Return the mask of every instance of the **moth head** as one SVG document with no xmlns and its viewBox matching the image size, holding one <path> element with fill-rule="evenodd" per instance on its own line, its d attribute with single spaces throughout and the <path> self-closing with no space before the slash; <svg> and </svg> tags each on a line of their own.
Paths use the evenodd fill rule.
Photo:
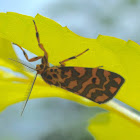
<svg viewBox="0 0 140 140">
<path fill-rule="evenodd" d="M 41 64 L 40 65 L 36 65 L 36 70 L 38 74 L 44 73 L 43 72 L 45 68 L 45 65 Z"/>
</svg>

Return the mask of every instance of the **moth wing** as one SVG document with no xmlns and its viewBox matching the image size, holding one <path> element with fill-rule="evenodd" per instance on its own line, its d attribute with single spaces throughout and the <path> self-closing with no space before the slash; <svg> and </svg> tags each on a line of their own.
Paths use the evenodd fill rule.
<svg viewBox="0 0 140 140">
<path fill-rule="evenodd" d="M 103 69 L 97 68 L 92 68 L 74 67 L 60 67 L 58 68 L 60 79 L 59 77 L 58 81 L 61 85 L 61 87 L 71 92 L 75 93 L 79 95 L 87 98 L 91 100 L 100 104 L 100 103 L 104 103 L 108 101 L 114 97 L 124 82 L 125 81 L 123 77 L 113 72 L 107 71 Z"/>
</svg>

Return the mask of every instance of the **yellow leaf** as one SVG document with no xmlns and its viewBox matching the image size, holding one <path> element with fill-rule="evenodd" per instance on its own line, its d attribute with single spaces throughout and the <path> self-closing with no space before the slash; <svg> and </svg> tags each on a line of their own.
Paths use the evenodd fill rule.
<svg viewBox="0 0 140 140">
<path fill-rule="evenodd" d="M 11 62 L 7 60 L 9 59 L 7 58 L 14 57 L 12 58 L 17 58 L 17 57 L 14 50 L 13 49 L 10 41 L 0 38 L 0 51 L 1 49 L 0 54 L 0 65 L 4 67 L 11 68 L 9 69 L 15 70 L 15 67 L 9 63 Z"/>
<path fill-rule="evenodd" d="M 102 65 L 104 69 L 112 71 L 117 73 L 121 75 L 126 79 L 125 83 L 119 91 L 116 98 L 138 110 L 140 110 L 140 104 L 138 100 L 140 96 L 138 93 L 140 89 L 139 83 L 140 85 L 139 73 L 140 69 L 140 65 L 139 45 L 131 41 L 126 42 L 126 41 L 112 37 L 99 35 L 98 39 L 93 39 L 85 38 L 75 34 L 66 27 L 63 27 L 54 21 L 50 19 L 44 17 L 38 14 L 35 18 L 30 17 L 15 13 L 0 13 L 0 37 L 15 43 L 32 52 L 37 55 L 43 55 L 43 53 L 39 47 L 37 42 L 35 28 L 32 20 L 34 19 L 36 23 L 39 32 L 41 43 L 43 43 L 45 48 L 49 55 L 49 62 L 54 65 L 58 65 L 60 61 L 72 56 L 76 55 L 89 48 L 89 51 L 85 53 L 85 54 L 74 60 L 67 62 L 67 66 L 97 67 Z M 47 83 L 45 87 L 42 87 L 42 93 L 38 95 L 34 95 L 37 93 L 33 93 L 31 98 L 42 97 L 46 97 L 51 96 L 65 98 L 90 106 L 95 106 L 93 105 L 99 106 L 105 108 L 109 110 L 116 110 L 112 109 L 109 103 L 103 105 L 99 105 L 82 97 L 57 88 L 47 86 Z M 14 102 L 18 102 L 23 100 L 23 96 L 19 97 L 16 97 L 21 96 L 16 94 L 15 97 L 16 98 Z M 46 88 L 49 93 L 49 95 L 47 91 L 46 93 Z M 10 104 L 13 104 L 12 100 Z"/>
<path fill-rule="evenodd" d="M 123 91 L 118 93 L 120 94 L 117 94 L 116 98 L 140 111 L 140 104 L 138 100 L 140 97 L 139 91 L 140 89 L 140 79 L 139 75 L 140 67 L 140 46 L 136 43 L 130 40 L 127 42 L 123 40 L 115 38 L 115 37 L 104 36 L 100 35 L 97 39 L 99 43 L 99 44 L 112 51 L 113 55 L 116 55 L 119 62 L 120 63 L 113 64 L 115 65 L 114 69 L 118 69 L 118 67 L 119 67 L 121 75 L 123 75 L 126 80 L 125 83 L 124 88 L 121 90 Z M 112 71 L 114 71 L 113 68 Z M 113 48 L 112 46 L 113 44 Z"/>
<path fill-rule="evenodd" d="M 98 114 L 94 119 L 90 120 L 90 124 L 88 128 L 88 129 L 93 135 L 97 140 L 127 140 L 138 139 L 140 136 L 140 127 L 135 125 L 128 120 L 114 113 L 104 113 L 102 114 Z"/>
</svg>

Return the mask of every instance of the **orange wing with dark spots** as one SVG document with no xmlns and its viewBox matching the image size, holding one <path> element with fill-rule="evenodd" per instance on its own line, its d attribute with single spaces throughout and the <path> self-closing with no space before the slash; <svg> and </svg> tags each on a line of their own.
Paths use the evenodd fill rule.
<svg viewBox="0 0 140 140">
<path fill-rule="evenodd" d="M 116 94 L 124 82 L 124 78 L 117 74 L 103 69 L 96 68 L 92 68 L 74 67 L 50 67 L 52 68 L 48 68 L 42 75 L 42 77 L 47 83 L 52 84 L 56 86 L 60 86 L 60 87 L 65 89 L 69 91 L 77 94 L 87 98 L 95 102 L 100 103 L 104 103 L 113 98 Z"/>
</svg>

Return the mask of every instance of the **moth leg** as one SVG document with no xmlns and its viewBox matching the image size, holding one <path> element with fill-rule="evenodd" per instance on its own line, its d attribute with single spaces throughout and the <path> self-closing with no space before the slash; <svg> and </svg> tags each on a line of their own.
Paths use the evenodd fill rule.
<svg viewBox="0 0 140 140">
<path fill-rule="evenodd" d="M 77 55 L 66 59 L 60 62 L 59 62 L 61 66 L 65 66 L 65 62 L 69 61 L 70 60 L 75 59 L 79 56 L 80 56 L 89 50 L 88 48 L 87 50 L 86 50 L 81 53 Z"/>
<path fill-rule="evenodd" d="M 38 42 L 38 46 L 44 51 L 44 56 L 45 54 L 46 59 L 48 59 L 48 54 L 45 49 L 42 43 L 40 43 L 40 41 L 39 32 L 38 32 L 36 24 L 34 20 L 33 20 L 36 32 L 36 37 Z"/>
<path fill-rule="evenodd" d="M 16 45 L 22 50 L 25 57 L 27 61 L 31 62 L 36 61 L 39 59 L 43 58 L 43 56 L 34 57 L 30 59 L 29 60 L 28 56 L 21 46 L 18 45 L 18 44 L 12 43 Z"/>
</svg>

